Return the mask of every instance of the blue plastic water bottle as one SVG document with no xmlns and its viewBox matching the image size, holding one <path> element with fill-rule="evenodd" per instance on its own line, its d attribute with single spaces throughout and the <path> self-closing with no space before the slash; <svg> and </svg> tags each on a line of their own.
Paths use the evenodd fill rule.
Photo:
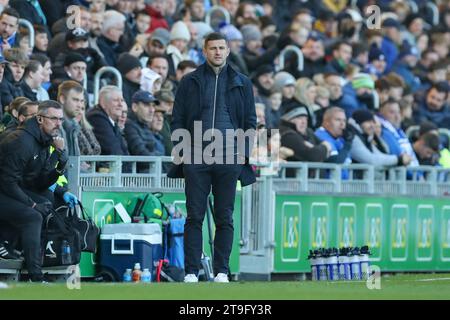
<svg viewBox="0 0 450 320">
<path fill-rule="evenodd" d="M 130 269 L 126 269 L 125 273 L 123 275 L 123 282 L 127 282 L 131 283 L 132 281 L 132 270 Z"/>
<path fill-rule="evenodd" d="M 141 276 L 141 282 L 144 283 L 151 283 L 151 274 L 148 268 L 144 268 L 143 272 Z"/>
</svg>

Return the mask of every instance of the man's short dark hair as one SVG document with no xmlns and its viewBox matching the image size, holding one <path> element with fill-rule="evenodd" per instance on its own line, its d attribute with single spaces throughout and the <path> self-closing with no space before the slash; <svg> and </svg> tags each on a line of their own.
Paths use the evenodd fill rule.
<svg viewBox="0 0 450 320">
<path fill-rule="evenodd" d="M 184 60 L 180 62 L 177 67 L 177 70 L 183 71 L 187 68 L 197 68 L 197 64 L 194 61 L 190 60 Z"/>
<path fill-rule="evenodd" d="M 30 56 L 31 61 L 32 60 L 35 60 L 40 62 L 40 64 L 44 67 L 47 62 L 51 62 L 50 61 L 49 57 L 43 54 L 37 53 L 35 53 Z"/>
<path fill-rule="evenodd" d="M 383 103 L 382 104 L 381 103 L 380 110 L 391 104 L 395 104 L 399 105 L 399 102 L 396 100 L 390 97 L 390 98 Z"/>
<path fill-rule="evenodd" d="M 425 146 L 432 149 L 433 151 L 438 152 L 439 152 L 440 148 L 440 140 L 438 135 L 432 132 L 427 132 L 420 138 L 423 142 L 424 146 Z"/>
<path fill-rule="evenodd" d="M 38 71 L 40 66 L 42 66 L 40 62 L 36 60 L 30 60 L 27 65 L 24 72 L 24 77 L 26 77 L 32 72 L 36 72 Z"/>
<path fill-rule="evenodd" d="M 19 20 L 20 18 L 20 14 L 13 8 L 5 8 L 0 15 L 0 19 L 5 15 L 11 16 L 17 18 Z"/>
<path fill-rule="evenodd" d="M 433 89 L 434 89 L 440 93 L 444 93 L 445 95 L 445 99 L 447 99 L 448 94 L 449 90 L 449 86 L 447 82 L 443 81 L 441 81 L 432 85 L 428 92 L 429 92 Z"/>
<path fill-rule="evenodd" d="M 139 15 L 143 15 L 150 16 L 150 14 L 145 10 L 141 10 L 137 12 L 136 13 L 135 15 L 136 19 Z"/>
<path fill-rule="evenodd" d="M 345 45 L 351 47 L 352 49 L 352 45 L 347 41 L 344 40 L 340 40 L 336 42 L 332 47 L 332 51 L 339 50 L 341 46 Z"/>
<path fill-rule="evenodd" d="M 47 115 L 50 108 L 59 109 L 57 110 L 62 110 L 62 106 L 59 102 L 52 100 L 47 100 L 39 103 L 38 108 L 38 115 Z"/>
<path fill-rule="evenodd" d="M 206 46 L 209 41 L 224 40 L 227 44 L 228 46 L 228 42 L 227 39 L 225 35 L 219 32 L 211 32 L 213 33 L 209 33 L 204 39 L 204 47 L 206 47 Z"/>
<path fill-rule="evenodd" d="M 147 62 L 147 66 L 150 66 L 154 60 L 159 58 L 164 59 L 168 62 L 169 62 L 168 57 L 164 54 L 154 54 L 156 55 L 151 55 L 148 60 Z"/>
</svg>

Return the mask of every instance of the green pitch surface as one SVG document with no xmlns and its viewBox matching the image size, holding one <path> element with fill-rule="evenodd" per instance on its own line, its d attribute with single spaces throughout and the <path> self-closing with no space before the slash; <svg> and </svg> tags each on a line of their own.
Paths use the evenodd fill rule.
<svg viewBox="0 0 450 320">
<path fill-rule="evenodd" d="M 157 300 L 207 300 L 211 299 L 218 300 L 257 300 L 272 299 L 276 300 L 319 299 L 450 299 L 450 274 L 421 274 L 419 275 L 405 275 L 385 276 L 381 277 L 381 289 L 368 290 L 365 282 L 313 282 L 309 281 L 257 282 L 234 282 L 227 284 L 203 283 L 194 284 L 172 283 L 133 284 L 111 283 L 88 283 L 82 282 L 80 290 L 69 290 L 65 284 L 55 283 L 44 285 L 21 283 L 8 283 L 8 288 L 0 289 L 0 300 L 11 299 L 36 299 L 75 300 L 79 299 L 136 300 L 146 299 Z"/>
</svg>

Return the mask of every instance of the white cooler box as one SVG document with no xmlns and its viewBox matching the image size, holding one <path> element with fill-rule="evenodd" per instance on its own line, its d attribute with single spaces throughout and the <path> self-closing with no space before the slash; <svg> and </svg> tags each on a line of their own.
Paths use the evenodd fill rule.
<svg viewBox="0 0 450 320">
<path fill-rule="evenodd" d="M 160 225 L 156 223 L 149 223 L 145 224 L 137 223 L 128 223 L 124 224 L 107 224 L 102 227 L 100 238 L 100 255 L 101 273 L 103 276 L 110 277 L 112 281 L 122 281 L 122 277 L 127 268 L 133 269 L 135 263 L 140 263 L 141 269 L 148 268 L 153 276 L 155 267 L 154 263 L 163 258 L 162 241 L 162 233 Z"/>
</svg>

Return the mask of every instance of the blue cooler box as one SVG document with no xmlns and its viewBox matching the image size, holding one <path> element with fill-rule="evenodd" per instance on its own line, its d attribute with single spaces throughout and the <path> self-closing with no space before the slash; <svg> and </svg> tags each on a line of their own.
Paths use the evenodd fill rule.
<svg viewBox="0 0 450 320">
<path fill-rule="evenodd" d="M 156 223 L 143 224 L 133 223 L 125 224 L 107 224 L 102 227 L 100 238 L 100 261 L 102 273 L 109 273 L 112 277 L 114 281 L 122 281 L 123 275 L 127 268 L 133 269 L 136 262 L 141 264 L 141 270 L 148 268 L 151 273 L 154 274 L 154 263 L 161 259 L 163 255 L 162 246 L 162 234 L 160 225 Z"/>
</svg>

